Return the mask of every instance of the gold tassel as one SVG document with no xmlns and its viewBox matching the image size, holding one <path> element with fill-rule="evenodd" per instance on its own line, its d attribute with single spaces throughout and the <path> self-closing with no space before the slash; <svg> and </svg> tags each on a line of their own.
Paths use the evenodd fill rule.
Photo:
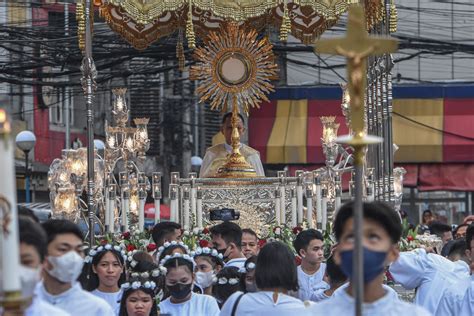
<svg viewBox="0 0 474 316">
<path fill-rule="evenodd" d="M 178 66 L 180 71 L 183 72 L 185 67 L 185 59 L 183 43 L 181 31 L 180 29 L 177 45 L 176 48 L 176 56 L 178 59 Z"/>
<path fill-rule="evenodd" d="M 395 5 L 394 0 L 391 1 L 390 10 L 390 14 L 389 29 L 390 33 L 395 33 L 397 30 L 397 22 L 398 18 L 397 9 Z"/>
<path fill-rule="evenodd" d="M 284 13 L 282 18 L 282 22 L 281 24 L 279 37 L 280 41 L 282 41 L 286 42 L 288 39 L 288 34 L 291 30 L 291 21 L 289 17 L 288 10 L 288 5 L 286 1 L 284 3 Z"/>
<path fill-rule="evenodd" d="M 186 24 L 186 37 L 188 41 L 188 47 L 192 49 L 194 49 L 196 46 L 196 40 L 194 31 L 192 17 L 193 19 L 192 10 L 192 0 L 189 0 L 189 5 L 188 18 Z"/>
<path fill-rule="evenodd" d="M 85 21 L 85 17 L 84 4 L 80 1 L 79 0 L 76 6 L 76 18 L 78 26 L 78 45 L 82 53 L 84 53 L 85 49 L 85 34 L 86 30 Z"/>
</svg>

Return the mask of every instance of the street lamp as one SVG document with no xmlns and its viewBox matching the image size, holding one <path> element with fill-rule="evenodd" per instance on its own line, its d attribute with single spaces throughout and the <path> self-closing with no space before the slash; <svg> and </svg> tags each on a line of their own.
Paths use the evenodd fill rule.
<svg viewBox="0 0 474 316">
<path fill-rule="evenodd" d="M 30 203 L 30 183 L 29 172 L 28 161 L 29 152 L 34 148 L 36 141 L 36 136 L 30 131 L 21 131 L 16 137 L 16 144 L 18 148 L 24 152 L 25 158 L 25 194 L 26 198 L 25 199 L 26 203 Z"/>
</svg>

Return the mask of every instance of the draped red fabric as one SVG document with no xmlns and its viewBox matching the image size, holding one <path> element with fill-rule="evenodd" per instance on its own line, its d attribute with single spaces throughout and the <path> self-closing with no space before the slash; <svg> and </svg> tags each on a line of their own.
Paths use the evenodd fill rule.
<svg viewBox="0 0 474 316">
<path fill-rule="evenodd" d="M 419 191 L 436 191 L 440 190 L 455 191 L 474 191 L 474 165 L 470 164 L 422 164 L 419 166 L 418 187 Z"/>
</svg>

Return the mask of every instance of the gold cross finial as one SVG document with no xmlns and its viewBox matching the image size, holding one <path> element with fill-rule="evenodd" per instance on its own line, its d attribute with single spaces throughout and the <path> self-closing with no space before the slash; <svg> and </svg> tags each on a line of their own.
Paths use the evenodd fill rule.
<svg viewBox="0 0 474 316">
<path fill-rule="evenodd" d="M 366 58 L 370 55 L 379 55 L 396 51 L 398 44 L 397 40 L 390 37 L 383 37 L 369 36 L 366 30 L 366 26 L 364 11 L 360 5 L 356 5 L 349 9 L 348 23 L 346 37 L 342 38 L 320 40 L 315 43 L 315 51 L 318 53 L 324 53 L 341 55 L 347 57 L 347 62 L 348 84 L 351 104 L 350 115 L 355 138 L 364 137 L 364 98 L 366 86 Z"/>
</svg>

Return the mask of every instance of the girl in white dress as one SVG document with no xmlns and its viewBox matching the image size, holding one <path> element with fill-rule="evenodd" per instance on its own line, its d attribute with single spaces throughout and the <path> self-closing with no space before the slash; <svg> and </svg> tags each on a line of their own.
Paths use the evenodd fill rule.
<svg viewBox="0 0 474 316">
<path fill-rule="evenodd" d="M 165 284 L 167 290 L 171 296 L 159 303 L 160 313 L 164 314 L 168 314 L 172 316 L 190 315 L 197 316 L 215 316 L 219 315 L 219 308 L 216 300 L 211 296 L 201 294 L 193 293 L 192 288 L 195 278 L 194 269 L 195 265 L 194 261 L 189 255 L 177 253 L 172 255 L 168 255 L 161 261 L 161 265 L 167 269 Z"/>
<path fill-rule="evenodd" d="M 157 289 L 155 282 L 143 277 L 133 278 L 133 277 L 126 283 L 122 284 L 123 293 L 120 305 L 119 316 L 155 316 L 159 314 L 155 300 Z"/>
<path fill-rule="evenodd" d="M 125 280 L 125 269 L 124 263 L 126 259 L 126 252 L 121 246 L 110 244 L 106 244 L 104 245 L 96 246 L 90 250 L 88 255 L 85 259 L 86 264 L 87 276 L 84 283 L 84 288 L 89 291 L 94 295 L 104 299 L 112 308 L 117 316 L 119 308 L 119 304 L 122 293 L 120 286 Z"/>
</svg>

